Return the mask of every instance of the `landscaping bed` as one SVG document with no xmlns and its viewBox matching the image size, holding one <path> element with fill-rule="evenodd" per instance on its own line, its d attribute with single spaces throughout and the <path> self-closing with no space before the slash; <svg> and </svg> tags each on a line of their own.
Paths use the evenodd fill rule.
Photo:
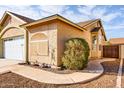
<svg viewBox="0 0 124 93">
<path fill-rule="evenodd" d="M 71 70 L 67 69 L 55 68 L 43 68 L 37 65 L 33 65 L 23 64 L 25 66 L 33 67 L 34 68 L 47 71 L 52 72 L 58 74 L 70 74 L 76 72 L 86 72 L 89 71 L 85 69 L 83 70 Z"/>
<path fill-rule="evenodd" d="M 0 88 L 41 88 L 44 87 L 42 88 L 49 87 L 56 87 L 54 85 L 42 83 L 29 79 L 14 73 L 8 72 L 10 73 L 1 74 L 0 77 Z"/>
<path fill-rule="evenodd" d="M 119 67 L 120 62 L 106 62 L 102 63 L 102 64 L 104 68 L 104 72 L 102 76 L 97 79 L 90 82 L 84 83 L 86 84 L 76 84 L 72 85 L 62 86 L 60 87 L 64 87 L 68 88 L 66 87 L 73 88 L 112 88 L 116 87 L 116 83 L 117 75 Z"/>
<path fill-rule="evenodd" d="M 13 88 L 17 88 L 15 87 L 20 88 L 86 88 L 84 87 L 89 88 L 111 88 L 116 86 L 117 73 L 118 71 L 119 66 L 119 62 L 104 62 L 103 64 L 102 62 L 103 68 L 104 66 L 105 71 L 103 75 L 97 79 L 90 82 L 84 83 L 86 84 L 81 84 L 80 82 L 80 84 L 64 85 L 49 84 L 43 83 L 38 82 L 24 77 L 13 73 L 9 73 L 1 74 L 0 77 L 0 87 L 9 88 L 7 87 Z"/>
</svg>

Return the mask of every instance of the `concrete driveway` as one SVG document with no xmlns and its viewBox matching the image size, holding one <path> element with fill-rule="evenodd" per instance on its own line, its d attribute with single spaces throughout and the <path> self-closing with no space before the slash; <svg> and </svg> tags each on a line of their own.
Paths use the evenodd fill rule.
<svg viewBox="0 0 124 93">
<path fill-rule="evenodd" d="M 0 68 L 3 67 L 13 65 L 17 64 L 23 61 L 16 60 L 4 59 L 0 59 Z"/>
</svg>

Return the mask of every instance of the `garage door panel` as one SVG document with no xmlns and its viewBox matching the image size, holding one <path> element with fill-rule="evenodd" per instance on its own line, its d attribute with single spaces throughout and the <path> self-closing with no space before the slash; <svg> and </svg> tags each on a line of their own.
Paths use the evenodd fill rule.
<svg viewBox="0 0 124 93">
<path fill-rule="evenodd" d="M 5 49 L 4 48 L 5 58 L 8 59 L 12 59 L 23 60 L 24 58 L 24 39 L 20 38 L 22 39 L 17 39 L 9 40 L 4 42 L 4 47 Z"/>
</svg>

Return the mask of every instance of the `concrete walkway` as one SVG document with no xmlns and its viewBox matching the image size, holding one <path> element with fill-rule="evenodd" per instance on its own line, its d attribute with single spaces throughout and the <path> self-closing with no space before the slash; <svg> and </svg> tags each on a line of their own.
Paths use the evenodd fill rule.
<svg viewBox="0 0 124 93">
<path fill-rule="evenodd" d="M 104 70 L 101 64 L 99 63 L 106 61 L 111 61 L 116 59 L 104 59 L 100 60 L 96 60 L 91 62 L 90 61 L 87 68 L 83 70 L 85 70 L 85 72 L 75 72 L 71 74 L 58 74 L 42 70 L 26 66 L 20 65 L 15 65 L 9 66 L 2 68 L 0 68 L 0 73 L 8 71 L 10 71 L 14 73 L 18 74 L 31 79 L 34 80 L 41 82 L 55 84 L 67 84 L 82 83 L 92 80 L 98 77 L 102 74 Z"/>
</svg>

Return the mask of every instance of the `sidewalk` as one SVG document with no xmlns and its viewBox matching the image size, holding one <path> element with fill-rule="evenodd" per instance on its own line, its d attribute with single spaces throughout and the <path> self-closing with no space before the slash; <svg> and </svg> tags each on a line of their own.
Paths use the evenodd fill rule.
<svg viewBox="0 0 124 93">
<path fill-rule="evenodd" d="M 18 74 L 31 79 L 41 82 L 55 84 L 71 84 L 85 82 L 92 80 L 98 77 L 102 74 L 104 70 L 101 64 L 100 63 L 104 61 L 106 61 L 109 59 L 104 60 L 106 59 L 102 60 L 104 59 L 100 60 L 98 60 L 93 62 L 89 62 L 88 67 L 85 69 L 83 69 L 87 71 L 85 73 L 83 72 L 77 72 L 70 74 L 58 74 L 42 70 L 26 66 L 19 65 L 15 65 L 3 68 L 0 69 L 0 73 L 2 71 L 10 71 L 14 73 Z"/>
</svg>

